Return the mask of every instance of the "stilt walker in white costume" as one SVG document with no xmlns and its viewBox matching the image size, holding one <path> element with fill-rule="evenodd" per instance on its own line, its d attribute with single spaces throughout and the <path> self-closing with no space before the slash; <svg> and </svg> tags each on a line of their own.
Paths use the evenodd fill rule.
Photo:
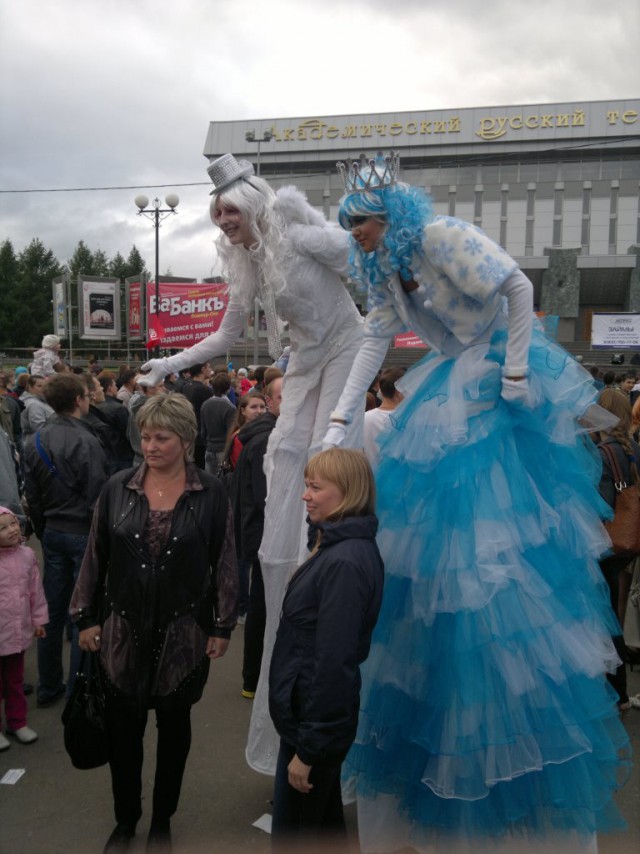
<svg viewBox="0 0 640 854">
<path fill-rule="evenodd" d="M 397 182 L 398 160 L 396 156 L 341 166 L 347 193 L 341 201 L 339 220 L 353 236 L 352 274 L 368 287 L 370 311 L 365 320 L 365 339 L 332 419 L 326 445 L 338 445 L 394 334 L 409 328 L 433 349 L 397 384 L 406 396 L 379 437 L 380 461 L 376 471 L 378 542 L 386 566 L 383 604 L 363 676 L 359 730 L 343 769 L 357 790 L 361 847 L 364 852 L 391 852 L 410 845 L 420 851 L 498 854 L 596 852 L 596 832 L 624 826 L 612 797 L 628 772 L 629 741 L 619 719 L 615 694 L 604 677 L 618 662 L 610 637 L 619 632 L 597 560 L 611 546 L 599 519 L 609 514 L 597 491 L 600 463 L 585 420 L 606 419 L 590 375 L 533 322 L 532 287 L 513 259 L 472 224 L 433 214 L 425 192 Z"/>
<path fill-rule="evenodd" d="M 329 223 L 295 187 L 282 187 L 276 194 L 265 180 L 254 175 L 253 166 L 226 153 L 207 168 L 214 185 L 210 216 L 222 232 L 216 244 L 230 285 L 230 302 L 218 332 L 175 356 L 146 362 L 154 380 L 225 353 L 243 331 L 245 319 L 258 296 L 265 313 L 271 357 L 277 359 L 282 351 L 277 320 L 289 323 L 291 353 L 283 384 L 281 413 L 270 437 L 265 462 L 267 481 L 264 533 L 259 555 L 264 580 L 267 618 L 261 675 L 253 705 L 246 760 L 255 771 L 274 774 L 279 742 L 268 712 L 268 671 L 286 583 L 307 550 L 302 497 L 304 468 L 308 458 L 320 449 L 324 433 L 362 339 L 362 319 L 341 278 L 348 270 L 349 237 L 342 229 Z M 363 404 L 349 430 L 348 445 L 362 445 Z"/>
</svg>

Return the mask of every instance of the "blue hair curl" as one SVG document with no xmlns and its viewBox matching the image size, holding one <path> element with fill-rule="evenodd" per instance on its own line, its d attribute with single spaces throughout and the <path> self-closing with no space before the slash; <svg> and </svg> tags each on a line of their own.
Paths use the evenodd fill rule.
<svg viewBox="0 0 640 854">
<path fill-rule="evenodd" d="M 341 200 L 338 218 L 342 227 L 351 230 L 351 217 L 362 216 L 376 218 L 385 222 L 387 226 L 382 239 L 382 245 L 372 252 L 366 254 L 353 239 L 349 258 L 350 274 L 355 281 L 367 287 L 368 293 L 368 308 L 372 309 L 382 302 L 383 296 L 382 287 L 396 271 L 406 278 L 410 277 L 414 255 L 424 257 L 422 245 L 424 228 L 434 216 L 430 198 L 422 189 L 399 183 L 395 185 L 363 192 L 346 194 Z"/>
</svg>

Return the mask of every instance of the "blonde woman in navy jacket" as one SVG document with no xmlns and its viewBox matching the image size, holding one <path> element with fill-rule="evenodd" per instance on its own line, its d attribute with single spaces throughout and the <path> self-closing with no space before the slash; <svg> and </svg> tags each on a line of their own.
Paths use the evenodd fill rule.
<svg viewBox="0 0 640 854">
<path fill-rule="evenodd" d="M 340 788 L 340 767 L 353 741 L 357 727 L 361 679 L 359 666 L 367 657 L 382 598 L 383 565 L 375 540 L 377 520 L 374 514 L 375 493 L 372 473 L 363 452 L 335 447 L 312 457 L 305 470 L 305 491 L 303 495 L 315 542 L 310 558 L 300 566 L 288 584 L 272 658 L 269 683 L 270 713 L 281 740 L 275 782 L 272 838 L 274 851 L 299 850 L 301 841 L 334 844 L 346 838 Z"/>
</svg>

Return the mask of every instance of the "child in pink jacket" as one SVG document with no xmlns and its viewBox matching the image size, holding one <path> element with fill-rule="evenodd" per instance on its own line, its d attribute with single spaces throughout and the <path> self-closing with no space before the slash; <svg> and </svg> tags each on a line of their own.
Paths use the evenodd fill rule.
<svg viewBox="0 0 640 854">
<path fill-rule="evenodd" d="M 17 518 L 9 509 L 0 506 L 0 701 L 4 697 L 6 722 L 5 733 L 14 737 L 22 744 L 29 744 L 38 739 L 37 733 L 27 726 L 27 703 L 23 688 L 25 650 L 30 644 L 33 637 L 45 637 L 44 625 L 48 622 L 48 610 L 36 557 L 31 549 L 23 545 L 23 538 Z M 0 752 L 9 749 L 10 743 L 2 731 L 2 718 L 0 709 Z"/>
</svg>

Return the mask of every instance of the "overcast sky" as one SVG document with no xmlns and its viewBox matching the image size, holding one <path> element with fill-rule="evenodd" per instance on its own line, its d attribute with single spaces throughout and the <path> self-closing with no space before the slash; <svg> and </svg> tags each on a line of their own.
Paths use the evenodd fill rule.
<svg viewBox="0 0 640 854">
<path fill-rule="evenodd" d="M 213 230 L 208 214 L 210 184 L 202 151 L 210 121 L 305 116 L 628 98 L 638 96 L 640 4 L 634 0 L 417 0 L 103 0 L 0 0 L 0 191 L 153 186 L 143 192 L 151 198 L 174 191 L 180 196 L 179 214 L 161 227 L 160 271 L 201 278 L 214 273 Z M 36 236 L 64 263 L 82 238 L 90 249 L 127 255 L 135 243 L 152 271 L 154 233 L 150 222 L 137 216 L 133 200 L 139 189 L 74 192 L 0 193 L 0 242 L 10 239 L 18 253 Z"/>
</svg>

